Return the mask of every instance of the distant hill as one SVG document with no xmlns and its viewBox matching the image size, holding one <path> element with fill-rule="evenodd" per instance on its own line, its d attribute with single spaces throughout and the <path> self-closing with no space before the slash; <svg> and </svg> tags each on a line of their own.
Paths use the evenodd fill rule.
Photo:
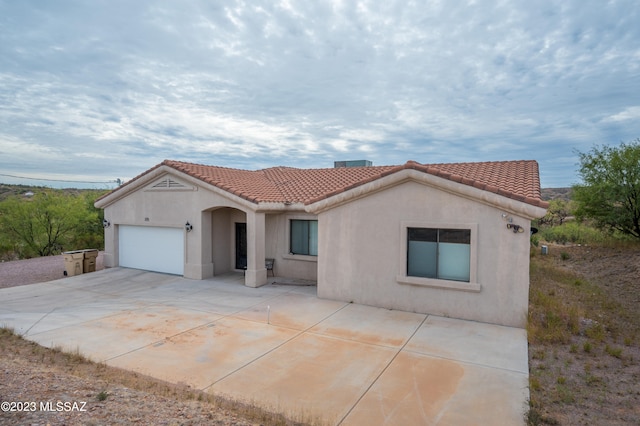
<svg viewBox="0 0 640 426">
<path fill-rule="evenodd" d="M 20 195 L 27 197 L 36 193 L 44 191 L 48 191 L 63 192 L 73 194 L 77 194 L 88 191 L 93 191 L 94 192 L 98 191 L 107 192 L 102 190 L 69 188 L 65 189 L 53 189 L 48 187 L 24 185 L 4 184 L 0 183 L 0 201 L 1 201 L 11 196 Z"/>
<path fill-rule="evenodd" d="M 571 190 L 570 186 L 565 188 L 541 188 L 541 195 L 543 200 L 548 201 L 558 199 L 565 201 L 570 201 L 571 197 Z"/>
<path fill-rule="evenodd" d="M 1 201 L 10 196 L 15 195 L 24 195 L 30 192 L 35 193 L 45 190 L 51 190 L 51 188 L 37 186 L 4 184 L 0 183 L 0 201 Z M 565 201 L 569 201 L 571 197 L 571 190 L 570 186 L 565 188 L 542 188 L 541 191 L 542 199 L 546 201 L 557 199 L 560 199 Z M 57 189 L 56 191 L 60 191 L 77 194 L 86 191 L 97 191 L 92 189 Z"/>
<path fill-rule="evenodd" d="M 24 185 L 20 185 L 0 184 L 0 201 L 1 201 L 11 196 L 16 195 L 24 195 L 30 192 L 35 193 L 36 191 L 40 191 L 45 188 L 40 187 Z"/>
</svg>

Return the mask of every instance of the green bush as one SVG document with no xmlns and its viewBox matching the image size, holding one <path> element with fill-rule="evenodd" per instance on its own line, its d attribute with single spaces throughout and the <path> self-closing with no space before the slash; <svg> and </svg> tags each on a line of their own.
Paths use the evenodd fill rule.
<svg viewBox="0 0 640 426">
<path fill-rule="evenodd" d="M 582 244 L 591 244 L 608 242 L 616 237 L 604 231 L 595 228 L 584 223 L 572 221 L 556 226 L 546 226 L 539 230 L 540 238 L 545 241 L 563 244 L 567 243 Z"/>
<path fill-rule="evenodd" d="M 533 246 L 538 247 L 539 245 L 540 239 L 539 235 L 536 234 L 531 236 L 530 241 Z"/>
</svg>

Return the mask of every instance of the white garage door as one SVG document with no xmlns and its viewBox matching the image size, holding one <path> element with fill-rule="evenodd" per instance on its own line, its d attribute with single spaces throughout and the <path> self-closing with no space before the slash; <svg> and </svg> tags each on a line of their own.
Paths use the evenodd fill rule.
<svg viewBox="0 0 640 426">
<path fill-rule="evenodd" d="M 119 266 L 146 270 L 180 275 L 184 275 L 184 230 L 180 228 L 129 226 L 119 225 Z"/>
</svg>

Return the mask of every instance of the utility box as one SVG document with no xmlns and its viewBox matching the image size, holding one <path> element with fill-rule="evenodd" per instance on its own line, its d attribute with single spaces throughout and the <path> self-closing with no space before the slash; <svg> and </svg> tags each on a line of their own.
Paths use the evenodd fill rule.
<svg viewBox="0 0 640 426">
<path fill-rule="evenodd" d="M 372 161 L 366 160 L 351 160 L 347 161 L 334 161 L 334 168 L 353 167 L 370 167 L 373 165 Z"/>
<path fill-rule="evenodd" d="M 73 276 L 82 274 L 83 272 L 84 251 L 78 251 L 63 252 L 64 258 L 65 267 L 64 276 Z"/>
<path fill-rule="evenodd" d="M 548 253 L 548 246 L 544 245 L 542 245 L 541 248 L 541 254 L 543 255 L 547 255 Z"/>
<path fill-rule="evenodd" d="M 83 273 L 95 272 L 96 268 L 96 259 L 98 255 L 98 249 L 87 249 L 82 251 L 84 255 L 83 266 Z"/>
</svg>

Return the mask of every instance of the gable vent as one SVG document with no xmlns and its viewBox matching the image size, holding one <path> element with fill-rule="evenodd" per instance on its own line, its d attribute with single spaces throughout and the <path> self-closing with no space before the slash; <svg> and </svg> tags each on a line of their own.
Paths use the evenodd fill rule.
<svg viewBox="0 0 640 426">
<path fill-rule="evenodd" d="M 152 186 L 152 188 L 158 189 L 165 188 L 173 189 L 186 188 L 186 186 L 168 177 L 160 181 Z"/>
</svg>

